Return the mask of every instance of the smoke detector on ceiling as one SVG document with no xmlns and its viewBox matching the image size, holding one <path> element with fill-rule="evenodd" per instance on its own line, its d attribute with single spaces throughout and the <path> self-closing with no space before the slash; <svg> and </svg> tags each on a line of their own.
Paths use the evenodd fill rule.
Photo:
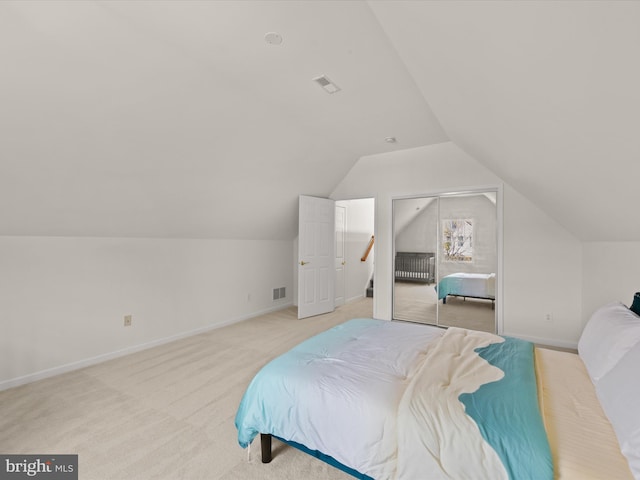
<svg viewBox="0 0 640 480">
<path fill-rule="evenodd" d="M 322 75 L 313 79 L 316 83 L 322 87 L 327 93 L 331 94 L 336 93 L 341 90 L 339 87 L 326 76 Z"/>
<path fill-rule="evenodd" d="M 386 137 L 385 140 L 388 143 L 397 143 L 397 141 L 396 137 L 394 137 L 388 136 L 390 137 Z"/>
<path fill-rule="evenodd" d="M 270 32 L 266 34 L 264 38 L 266 42 L 267 43 L 271 45 L 279 45 L 282 43 L 283 39 L 281 35 L 275 32 Z"/>
</svg>

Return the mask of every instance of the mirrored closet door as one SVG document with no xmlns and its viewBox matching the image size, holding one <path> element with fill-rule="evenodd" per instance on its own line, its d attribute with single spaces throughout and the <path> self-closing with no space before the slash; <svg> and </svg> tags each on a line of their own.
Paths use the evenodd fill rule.
<svg viewBox="0 0 640 480">
<path fill-rule="evenodd" d="M 497 219 L 497 191 L 484 191 L 398 199 L 393 200 L 394 261 L 393 319 L 443 326 L 455 326 L 492 332 L 496 332 L 496 302 L 498 258 Z"/>
</svg>

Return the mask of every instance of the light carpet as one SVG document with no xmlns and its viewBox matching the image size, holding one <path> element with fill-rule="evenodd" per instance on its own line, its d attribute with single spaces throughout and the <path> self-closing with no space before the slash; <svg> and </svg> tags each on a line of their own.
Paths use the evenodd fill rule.
<svg viewBox="0 0 640 480">
<path fill-rule="evenodd" d="M 368 298 L 341 306 L 332 313 L 301 320 L 296 319 L 297 311 L 293 307 L 79 370 L 0 392 L 0 454 L 79 454 L 79 478 L 84 480 L 185 479 L 239 479 L 304 479 L 343 480 L 352 477 L 306 454 L 274 440 L 274 460 L 269 464 L 261 464 L 259 439 L 253 443 L 249 461 L 246 452 L 238 446 L 234 418 L 241 397 L 250 380 L 265 363 L 307 338 L 352 318 L 372 316 L 372 299 Z"/>
</svg>

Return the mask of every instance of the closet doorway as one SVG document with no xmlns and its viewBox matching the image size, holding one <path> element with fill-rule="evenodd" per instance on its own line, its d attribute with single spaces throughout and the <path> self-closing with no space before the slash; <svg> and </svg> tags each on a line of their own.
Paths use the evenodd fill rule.
<svg viewBox="0 0 640 480">
<path fill-rule="evenodd" d="M 393 319 L 422 323 L 445 327 L 454 326 L 494 333 L 498 331 L 497 322 L 499 255 L 499 193 L 498 188 L 397 199 L 393 199 L 393 250 L 394 256 Z"/>
</svg>

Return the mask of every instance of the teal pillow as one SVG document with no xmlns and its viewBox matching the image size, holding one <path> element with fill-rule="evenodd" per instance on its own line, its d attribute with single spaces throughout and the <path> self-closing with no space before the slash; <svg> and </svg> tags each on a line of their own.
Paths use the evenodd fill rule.
<svg viewBox="0 0 640 480">
<path fill-rule="evenodd" d="M 634 312 L 635 314 L 640 316 L 640 292 L 636 292 L 634 296 L 632 306 L 631 304 L 630 310 Z"/>
</svg>

